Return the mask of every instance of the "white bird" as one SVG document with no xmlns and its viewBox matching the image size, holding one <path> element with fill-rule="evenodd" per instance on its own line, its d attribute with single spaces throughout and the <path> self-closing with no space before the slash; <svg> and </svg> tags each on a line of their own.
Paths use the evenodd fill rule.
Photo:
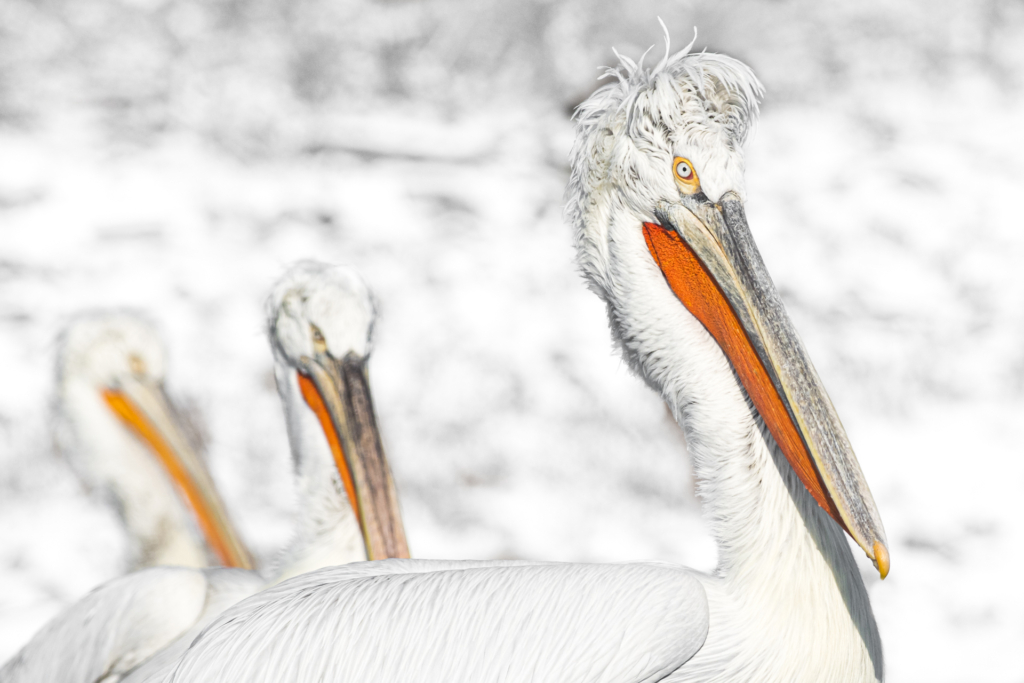
<svg viewBox="0 0 1024 683">
<path fill-rule="evenodd" d="M 489 681 L 760 681 L 881 681 L 882 651 L 866 589 L 844 535 L 844 527 L 885 577 L 890 564 L 882 524 L 844 431 L 764 267 L 745 220 L 742 146 L 755 118 L 762 88 L 748 67 L 724 55 L 689 53 L 689 47 L 649 68 L 623 57 L 615 83 L 602 87 L 578 109 L 567 212 L 575 228 L 579 262 L 591 286 L 607 303 L 612 332 L 630 366 L 665 398 L 686 434 L 704 508 L 718 545 L 719 565 L 711 575 L 668 564 L 593 565 L 540 563 L 393 561 L 326 569 L 296 578 L 237 604 L 207 628 L 175 665 L 174 683 L 407 681 L 449 683 Z"/>
<path fill-rule="evenodd" d="M 333 564 L 391 557 L 409 557 L 397 502 L 397 495 L 381 444 L 366 373 L 375 309 L 369 290 L 359 277 L 346 269 L 305 262 L 294 266 L 275 286 L 268 302 L 269 335 L 274 353 L 277 384 L 284 405 L 300 500 L 300 510 L 294 542 L 286 550 L 271 584 L 289 576 Z M 254 572 L 223 568 L 198 570 L 174 567 L 156 567 L 139 571 L 100 586 L 48 624 L 0 670 L 0 681 L 7 683 L 26 681 L 78 682 L 151 680 L 185 650 L 200 630 L 227 607 L 267 586 L 269 582 Z"/>
<path fill-rule="evenodd" d="M 205 463 L 197 454 L 188 430 L 164 389 L 166 356 L 157 331 L 142 317 L 127 311 L 82 314 L 66 328 L 60 338 L 57 367 L 56 427 L 58 440 L 81 479 L 90 488 L 100 490 L 113 500 L 129 536 L 136 568 L 161 564 L 202 567 L 212 563 L 252 569 L 252 558 L 231 522 Z"/>
</svg>

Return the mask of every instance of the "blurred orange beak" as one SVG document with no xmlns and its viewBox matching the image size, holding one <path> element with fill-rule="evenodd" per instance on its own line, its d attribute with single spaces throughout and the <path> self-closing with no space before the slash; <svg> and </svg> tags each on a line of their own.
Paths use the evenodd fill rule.
<svg viewBox="0 0 1024 683">
<path fill-rule="evenodd" d="M 251 556 L 231 522 L 206 466 L 193 449 L 179 426 L 172 407 L 161 387 L 140 382 L 129 382 L 119 389 L 107 388 L 102 393 L 105 402 L 129 430 L 148 447 L 165 471 L 194 517 L 209 547 L 224 566 L 254 569 L 254 564 Z"/>
</svg>

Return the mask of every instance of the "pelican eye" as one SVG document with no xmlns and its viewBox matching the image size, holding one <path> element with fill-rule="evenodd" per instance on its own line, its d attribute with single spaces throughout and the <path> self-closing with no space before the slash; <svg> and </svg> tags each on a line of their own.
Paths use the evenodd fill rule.
<svg viewBox="0 0 1024 683">
<path fill-rule="evenodd" d="M 326 352 L 327 348 L 326 340 L 324 336 L 317 326 L 311 323 L 310 326 L 311 337 L 313 342 L 314 348 L 317 352 Z"/>
<path fill-rule="evenodd" d="M 673 163 L 673 170 L 676 182 L 682 192 L 686 194 L 692 194 L 697 192 L 700 186 L 698 178 L 692 164 L 688 159 L 681 157 L 675 157 Z"/>
<path fill-rule="evenodd" d="M 128 362 L 130 371 L 137 377 L 142 377 L 146 375 L 147 369 L 145 361 L 138 355 L 133 354 L 129 356 Z"/>
</svg>

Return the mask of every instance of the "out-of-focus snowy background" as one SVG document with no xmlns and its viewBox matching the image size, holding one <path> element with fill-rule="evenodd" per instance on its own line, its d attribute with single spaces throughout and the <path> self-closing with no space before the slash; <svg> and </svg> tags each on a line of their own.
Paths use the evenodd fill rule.
<svg viewBox="0 0 1024 683">
<path fill-rule="evenodd" d="M 48 421 L 55 337 L 68 316 L 84 308 L 125 306 L 148 310 L 169 340 L 171 391 L 204 419 L 210 465 L 248 541 L 265 561 L 287 540 L 294 505 L 284 428 L 262 327 L 261 303 L 270 283 L 295 259 L 311 257 L 356 266 L 377 290 L 383 313 L 370 374 L 414 554 L 424 557 L 518 557 L 572 560 L 666 559 L 710 570 L 716 556 L 695 502 L 683 438 L 659 401 L 613 356 L 602 307 L 575 274 L 569 231 L 560 219 L 573 107 L 596 87 L 597 66 L 614 63 L 611 46 L 635 57 L 660 39 L 659 14 L 681 47 L 699 26 L 698 45 L 750 62 L 767 87 L 761 122 L 748 154 L 749 220 L 767 262 L 851 436 L 882 513 L 891 543 L 892 573 L 883 584 L 862 561 L 886 647 L 889 681 L 1024 681 L 1024 532 L 1018 516 L 1024 493 L 1024 218 L 1024 4 L 1018 0 L 813 1 L 387 0 L 0 0 L 0 662 L 56 612 L 125 568 L 127 547 L 113 511 L 84 492 L 54 449 Z"/>
</svg>

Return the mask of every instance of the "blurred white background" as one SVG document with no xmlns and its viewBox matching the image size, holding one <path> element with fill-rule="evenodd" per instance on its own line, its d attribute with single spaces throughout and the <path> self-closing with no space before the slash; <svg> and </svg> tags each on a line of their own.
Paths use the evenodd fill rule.
<svg viewBox="0 0 1024 683">
<path fill-rule="evenodd" d="M 891 544 L 892 573 L 884 583 L 862 562 L 884 639 L 889 681 L 1024 681 L 1024 532 L 1017 517 L 1024 494 L 1024 233 L 1019 203 L 1024 190 L 1024 2 L 1014 0 L 813 1 L 399 0 L 0 0 L 0 662 L 10 656 L 54 613 L 125 569 L 127 547 L 113 510 L 85 493 L 53 446 L 49 421 L 56 333 L 81 309 L 124 305 L 149 311 L 169 340 L 171 392 L 203 419 L 210 465 L 248 541 L 264 561 L 287 541 L 294 502 L 285 433 L 263 330 L 262 302 L 270 283 L 295 259 L 311 257 L 358 267 L 383 304 L 370 376 L 414 554 L 423 557 L 517 557 L 573 560 L 666 559 L 710 570 L 716 557 L 694 498 L 684 440 L 659 400 L 613 355 L 603 308 L 574 271 L 570 232 L 560 217 L 574 106 L 596 87 L 597 66 L 615 63 L 611 48 L 635 57 L 661 40 L 660 15 L 681 47 L 699 27 L 697 46 L 747 60 L 767 86 L 762 119 L 748 152 L 748 216 L 765 260 L 843 418 L 883 516 Z"/>
</svg>

